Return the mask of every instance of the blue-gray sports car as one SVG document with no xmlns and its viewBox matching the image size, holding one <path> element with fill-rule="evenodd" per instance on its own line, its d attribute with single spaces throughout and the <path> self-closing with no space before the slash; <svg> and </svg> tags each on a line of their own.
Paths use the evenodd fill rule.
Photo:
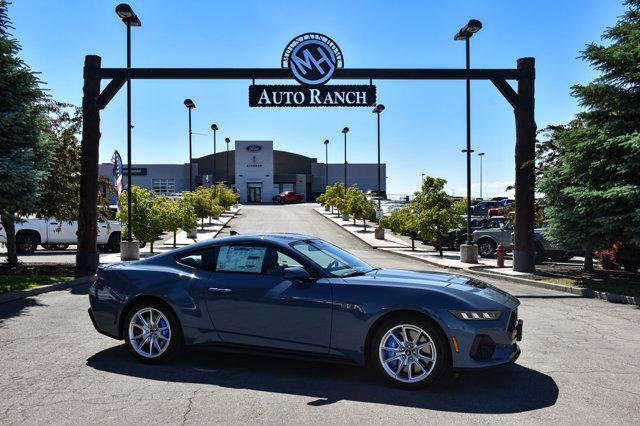
<svg viewBox="0 0 640 426">
<path fill-rule="evenodd" d="M 497 366 L 515 361 L 521 352 L 517 344 L 522 334 L 522 323 L 517 314 L 518 300 L 507 293 L 476 279 L 443 273 L 426 273 L 374 268 L 345 251 L 325 241 L 307 235 L 270 233 L 231 236 L 195 244 L 136 262 L 106 265 L 99 268 L 90 288 L 90 317 L 97 331 L 117 339 L 124 339 L 132 355 L 142 362 L 162 362 L 174 357 L 183 346 L 215 346 L 235 350 L 264 351 L 308 357 L 321 357 L 371 366 L 384 378 L 399 386 L 413 387 L 429 383 L 450 369 L 473 369 Z"/>
</svg>

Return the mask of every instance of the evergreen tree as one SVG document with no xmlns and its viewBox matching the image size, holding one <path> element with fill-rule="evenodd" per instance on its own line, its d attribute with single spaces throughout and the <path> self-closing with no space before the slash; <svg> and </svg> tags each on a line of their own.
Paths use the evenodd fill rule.
<svg viewBox="0 0 640 426">
<path fill-rule="evenodd" d="M 39 81 L 31 70 L 18 56 L 21 47 L 9 32 L 13 28 L 7 14 L 7 0 L 0 0 L 0 217 L 7 236 L 8 263 L 17 264 L 15 232 L 15 216 L 33 213 L 38 195 L 38 183 L 44 177 L 49 151 L 50 141 L 41 131 L 43 124 L 43 93 L 39 86 Z"/>
<path fill-rule="evenodd" d="M 539 187 L 547 199 L 545 213 L 549 227 L 547 237 L 568 249 L 585 249 L 585 270 L 592 270 L 592 250 L 608 248 L 615 240 L 637 247 L 640 243 L 640 136 L 640 27 L 640 0 L 631 0 L 626 3 L 630 7 L 614 26 L 606 31 L 603 37 L 610 45 L 588 44 L 581 57 L 591 63 L 602 74 L 588 85 L 575 85 L 572 92 L 586 110 L 567 126 L 555 126 L 549 134 L 546 143 L 552 156 L 542 174 Z"/>
</svg>

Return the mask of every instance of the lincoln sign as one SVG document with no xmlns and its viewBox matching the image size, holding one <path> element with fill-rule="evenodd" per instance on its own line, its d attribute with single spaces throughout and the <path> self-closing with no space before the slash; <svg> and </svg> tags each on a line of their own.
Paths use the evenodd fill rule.
<svg viewBox="0 0 640 426">
<path fill-rule="evenodd" d="M 316 33 L 306 33 L 294 38 L 285 48 L 281 62 L 281 67 L 289 69 L 300 85 L 250 85 L 249 90 L 249 107 L 343 107 L 362 106 L 369 107 L 376 105 L 376 89 L 374 85 L 326 85 L 337 68 L 343 68 L 344 64 L 342 53 L 336 43 L 330 38 L 324 35 Z"/>
</svg>

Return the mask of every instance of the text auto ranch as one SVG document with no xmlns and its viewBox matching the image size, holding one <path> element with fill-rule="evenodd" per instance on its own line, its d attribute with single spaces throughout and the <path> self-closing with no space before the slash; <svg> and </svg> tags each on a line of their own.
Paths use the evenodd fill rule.
<svg viewBox="0 0 640 426">
<path fill-rule="evenodd" d="M 305 88 L 302 90 L 293 91 L 271 90 L 264 88 L 261 92 L 257 105 L 261 106 L 274 105 L 314 105 L 318 106 L 339 105 L 366 106 L 371 105 L 371 100 L 367 98 L 369 92 L 365 91 L 330 91 L 322 93 L 320 89 L 312 88 Z"/>
</svg>

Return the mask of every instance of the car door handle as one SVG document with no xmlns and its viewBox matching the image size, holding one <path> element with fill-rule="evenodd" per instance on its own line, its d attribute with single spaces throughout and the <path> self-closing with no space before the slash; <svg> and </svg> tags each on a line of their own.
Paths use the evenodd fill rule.
<svg viewBox="0 0 640 426">
<path fill-rule="evenodd" d="M 211 293 L 218 294 L 231 294 L 232 292 L 232 290 L 228 288 L 209 288 L 209 292 Z"/>
</svg>

